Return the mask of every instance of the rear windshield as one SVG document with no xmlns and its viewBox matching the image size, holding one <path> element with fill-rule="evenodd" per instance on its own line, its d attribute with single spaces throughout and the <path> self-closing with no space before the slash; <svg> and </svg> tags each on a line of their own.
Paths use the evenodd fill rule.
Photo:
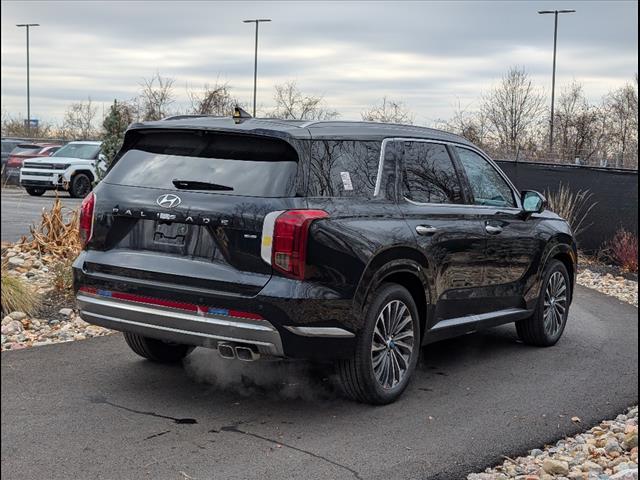
<svg viewBox="0 0 640 480">
<path fill-rule="evenodd" d="M 10 152 L 13 154 L 29 152 L 36 152 L 43 148 L 42 147 L 37 145 L 18 145 Z"/>
<path fill-rule="evenodd" d="M 130 148 L 116 161 L 103 182 L 120 185 L 178 190 L 201 191 L 211 193 L 246 196 L 277 197 L 291 196 L 295 195 L 297 164 L 297 154 L 291 145 L 279 139 L 224 134 L 212 132 L 155 132 L 135 137 Z"/>
</svg>

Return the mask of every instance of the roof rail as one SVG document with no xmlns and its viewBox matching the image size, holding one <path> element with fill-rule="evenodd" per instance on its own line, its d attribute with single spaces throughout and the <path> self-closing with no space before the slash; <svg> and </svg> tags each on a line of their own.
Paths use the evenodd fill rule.
<svg viewBox="0 0 640 480">
<path fill-rule="evenodd" d="M 227 118 L 227 117 L 211 115 L 207 114 L 183 114 L 181 115 L 175 115 L 167 117 L 162 119 L 162 121 L 166 121 L 177 120 L 192 118 L 200 118 L 204 117 L 215 118 Z"/>
</svg>

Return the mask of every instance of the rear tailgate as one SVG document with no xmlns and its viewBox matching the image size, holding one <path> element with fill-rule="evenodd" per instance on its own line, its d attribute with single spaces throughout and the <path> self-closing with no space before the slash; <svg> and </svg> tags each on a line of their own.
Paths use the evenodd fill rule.
<svg viewBox="0 0 640 480">
<path fill-rule="evenodd" d="M 233 295 L 252 296 L 258 293 L 271 277 L 271 267 L 261 257 L 261 240 L 264 217 L 268 212 L 304 207 L 304 200 L 296 197 L 298 164 L 296 149 L 283 140 L 212 132 L 171 132 L 154 130 L 146 133 L 135 132 L 139 138 L 128 141 L 130 146 L 95 190 L 96 201 L 93 237 L 84 258 L 83 270 L 88 274 L 114 281 L 135 282 L 189 292 L 216 292 Z"/>
</svg>

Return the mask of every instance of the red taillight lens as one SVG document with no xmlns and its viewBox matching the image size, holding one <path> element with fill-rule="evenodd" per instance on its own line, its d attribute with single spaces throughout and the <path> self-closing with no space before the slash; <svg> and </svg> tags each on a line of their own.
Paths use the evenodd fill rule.
<svg viewBox="0 0 640 480">
<path fill-rule="evenodd" d="M 19 157 L 14 156 L 10 156 L 7 160 L 7 166 L 10 167 L 22 167 L 23 163 L 23 159 Z"/>
<path fill-rule="evenodd" d="M 93 231 L 93 221 L 95 202 L 95 196 L 92 191 L 82 202 L 80 209 L 79 230 L 80 239 L 83 247 L 86 246 L 91 239 Z"/>
<path fill-rule="evenodd" d="M 326 211 L 319 210 L 290 210 L 282 213 L 275 221 L 273 235 L 272 258 L 272 266 L 278 270 L 299 279 L 305 279 L 305 270 L 308 234 L 309 228 L 312 222 L 317 219 L 329 217 Z"/>
</svg>

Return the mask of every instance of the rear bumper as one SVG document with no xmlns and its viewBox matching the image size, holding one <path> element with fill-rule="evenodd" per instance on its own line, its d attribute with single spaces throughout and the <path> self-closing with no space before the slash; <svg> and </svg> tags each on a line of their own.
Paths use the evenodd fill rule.
<svg viewBox="0 0 640 480">
<path fill-rule="evenodd" d="M 81 317 L 87 322 L 109 328 L 173 342 L 212 348 L 217 348 L 219 342 L 252 344 L 264 355 L 325 361 L 352 357 L 359 327 L 358 316 L 352 312 L 352 300 L 329 295 L 328 289 L 274 276 L 257 295 L 227 294 L 207 288 L 182 285 L 154 280 L 150 278 L 134 278 L 106 274 L 86 266 L 95 264 L 85 261 L 89 256 L 93 260 L 98 256 L 86 251 L 74 263 L 74 288 Z M 177 301 L 211 308 L 212 314 L 161 306 L 154 300 L 155 304 L 124 301 L 116 292 L 166 301 Z M 226 309 L 258 314 L 262 320 L 215 315 L 217 311 Z M 110 291 L 119 299 L 88 293 L 93 289 Z"/>
<path fill-rule="evenodd" d="M 268 321 L 243 319 L 205 314 L 194 314 L 169 308 L 147 306 L 139 303 L 113 299 L 80 291 L 76 298 L 81 316 L 86 322 L 117 330 L 126 331 L 154 338 L 185 344 L 216 348 L 219 342 L 235 342 L 253 345 L 262 355 L 285 356 L 278 331 Z"/>
</svg>

